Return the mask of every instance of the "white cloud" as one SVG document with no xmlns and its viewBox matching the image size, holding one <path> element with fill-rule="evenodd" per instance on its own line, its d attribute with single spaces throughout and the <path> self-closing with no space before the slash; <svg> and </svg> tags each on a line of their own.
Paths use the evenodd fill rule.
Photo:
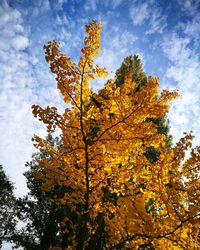
<svg viewBox="0 0 200 250">
<path fill-rule="evenodd" d="M 193 18 L 186 21 L 179 22 L 176 26 L 175 30 L 179 33 L 181 32 L 182 33 L 187 37 L 191 39 L 192 39 L 194 48 L 197 48 L 197 50 L 199 46 L 200 34 L 200 17 L 199 13 L 193 16 Z"/>
<path fill-rule="evenodd" d="M 112 41 L 112 49 L 118 53 L 126 53 L 138 38 L 133 34 L 130 32 L 126 30 L 125 31 L 119 30 L 113 35 L 112 34 L 112 38 L 110 38 L 110 41 Z"/>
<path fill-rule="evenodd" d="M 163 45 L 163 49 L 164 51 L 170 59 L 171 60 L 176 63 L 180 63 L 182 59 L 184 61 L 190 57 L 191 51 L 188 47 L 190 40 L 189 38 L 183 38 L 174 33 L 174 34 L 171 35 L 166 37 Z"/>
<path fill-rule="evenodd" d="M 50 5 L 49 0 L 44 0 L 41 2 L 41 6 L 46 10 L 49 10 L 50 9 Z"/>
<path fill-rule="evenodd" d="M 0 128 L 1 146 L 0 155 L 1 162 L 12 181 L 16 183 L 16 194 L 20 196 L 27 192 L 24 176 L 23 178 L 22 174 L 25 170 L 25 162 L 31 160 L 31 155 L 35 150 L 33 147 L 31 139 L 34 133 L 44 135 L 44 128 L 32 115 L 31 108 L 32 104 L 36 103 L 44 106 L 49 105 L 58 107 L 58 109 L 63 110 L 63 104 L 59 92 L 56 88 L 56 84 L 52 76 L 49 72 L 49 68 L 43 59 L 43 52 L 41 44 L 43 29 L 47 27 L 40 26 L 38 30 L 39 34 L 38 40 L 34 33 L 33 41 L 30 36 L 32 32 L 28 33 L 25 31 L 32 31 L 31 27 L 27 26 L 28 22 L 24 23 L 24 18 L 28 15 L 26 12 L 22 15 L 20 11 L 9 6 L 6 0 L 0 4 L 0 27 L 1 31 L 0 42 L 0 76 L 1 80 L 0 89 L 0 113 L 1 121 Z M 44 2 L 39 0 L 27 10 L 29 14 L 33 14 L 32 10 L 34 9 L 44 12 L 44 8 L 48 9 L 48 1 Z M 61 30 L 64 39 L 70 39 L 69 34 Z M 48 36 L 52 38 L 53 31 L 48 31 Z M 35 17 L 29 15 L 29 21 L 31 17 L 35 22 Z M 33 29 L 37 29 L 33 23 Z M 56 35 L 59 32 L 55 31 Z"/>
<path fill-rule="evenodd" d="M 113 9 L 114 9 L 120 6 L 123 1 L 124 0 L 112 0 L 111 4 Z"/>
<path fill-rule="evenodd" d="M 163 50 L 172 63 L 172 65 L 168 68 L 167 73 L 167 77 L 172 77 L 175 81 L 180 82 L 181 82 L 181 86 L 184 86 L 184 89 L 188 89 L 190 85 L 192 87 L 194 86 L 191 84 L 196 84 L 198 83 L 200 78 L 199 77 L 200 68 L 199 57 L 197 53 L 189 47 L 191 41 L 188 37 L 184 38 L 180 37 L 176 34 L 174 34 L 170 36 L 172 37 L 167 36 L 163 44 Z"/>
<path fill-rule="evenodd" d="M 13 47 L 17 50 L 22 50 L 27 48 L 29 44 L 29 39 L 26 37 L 21 35 L 17 35 L 19 36 L 14 37 L 12 41 L 12 43 Z"/>
<path fill-rule="evenodd" d="M 130 10 L 130 16 L 132 20 L 134 25 L 140 25 L 144 23 L 148 18 L 149 20 L 150 15 L 149 8 L 149 4 L 145 2 L 146 3 L 143 3 L 137 6 L 132 7 Z"/>
<path fill-rule="evenodd" d="M 200 0 L 183 0 L 185 1 L 180 0 L 176 0 L 180 8 L 185 14 L 193 17 L 193 16 L 197 14 L 198 16 L 200 5 Z"/>
<path fill-rule="evenodd" d="M 3 1 L 2 5 L 0 7 L 0 28 L 1 32 L 0 47 L 1 50 L 6 50 L 10 48 L 10 46 L 11 46 L 17 49 L 24 49 L 28 46 L 29 42 L 27 37 L 23 34 L 24 29 L 22 25 L 22 21 L 20 12 L 14 9 L 10 8 L 9 7 L 6 1 Z"/>
<path fill-rule="evenodd" d="M 192 21 L 186 23 L 185 27 L 184 27 L 183 31 L 186 35 L 194 37 L 197 36 L 195 37 L 200 37 L 200 15 L 196 15 L 193 19 Z"/>
<path fill-rule="evenodd" d="M 196 142 L 200 140 L 199 128 L 200 124 L 199 113 L 200 115 L 200 74 L 199 76 L 200 69 L 200 65 L 199 56 L 198 52 L 191 48 L 191 44 L 192 40 L 189 36 L 185 37 L 180 37 L 175 33 L 165 36 L 163 46 L 163 50 L 166 55 L 171 62 L 171 65 L 168 69 L 165 76 L 177 82 L 177 86 L 180 91 L 181 97 L 174 101 L 172 107 L 171 111 L 169 113 L 169 117 L 173 134 L 176 141 L 184 131 L 188 131 L 193 130 L 197 138 Z"/>
<path fill-rule="evenodd" d="M 15 191 L 18 196 L 24 195 L 27 191 L 25 180 L 22 174 L 25 170 L 25 162 L 30 160 L 33 149 L 31 138 L 35 131 L 34 126 L 34 119 L 31 113 L 31 105 L 36 99 L 36 95 L 34 94 L 33 87 L 35 85 L 35 81 L 33 77 L 32 60 L 33 56 L 29 56 L 24 50 L 31 44 L 28 36 L 25 31 L 22 15 L 19 11 L 10 7 L 5 0 L 0 7 L 0 15 L 1 19 L 0 26 L 1 30 L 0 47 L 0 63 L 1 71 L 0 75 L 1 79 L 0 104 L 0 110 L 1 122 L 0 126 L 1 146 L 0 155 L 1 163 L 15 185 L 17 189 Z M 35 57 L 33 62 L 37 63 L 37 59 Z"/>
<path fill-rule="evenodd" d="M 162 13 L 160 9 L 155 8 L 151 13 L 149 20 L 149 24 L 150 28 L 144 33 L 147 34 L 152 34 L 156 32 L 161 33 L 162 33 L 164 29 L 167 25 L 166 19 L 168 18 L 164 15 Z"/>
<path fill-rule="evenodd" d="M 98 0 L 86 0 L 84 7 L 85 10 L 88 11 L 90 10 L 95 11 L 97 7 Z"/>
<path fill-rule="evenodd" d="M 59 10 L 63 10 L 63 5 L 67 3 L 69 1 L 67 0 L 54 0 L 53 3 L 54 9 Z"/>
<path fill-rule="evenodd" d="M 167 17 L 162 13 L 161 8 L 159 8 L 156 4 L 154 0 L 150 1 L 148 1 L 141 3 L 139 1 L 137 5 L 134 1 L 134 5 L 130 8 L 130 12 L 129 13 L 131 18 L 134 25 L 140 25 L 147 24 L 148 30 L 144 33 L 148 35 L 155 33 L 155 32 L 160 33 L 162 33 L 167 24 L 166 21 Z"/>
<path fill-rule="evenodd" d="M 40 8 L 40 12 L 42 8 L 44 10 L 46 11 L 50 10 L 50 4 L 49 0 L 37 0 L 36 2 L 35 0 L 33 6 L 34 4 L 36 8 Z"/>
<path fill-rule="evenodd" d="M 87 11 L 95 11 L 97 10 L 97 6 L 102 5 L 105 9 L 106 11 L 106 8 L 110 8 L 114 10 L 115 9 L 120 6 L 123 2 L 123 0 L 113 0 L 109 1 L 105 0 L 86 0 L 84 5 L 84 9 Z"/>
<path fill-rule="evenodd" d="M 67 16 L 65 15 L 61 17 L 62 16 L 57 15 L 56 18 L 56 24 L 61 25 L 65 25 L 69 24 L 70 21 L 69 20 Z"/>
<path fill-rule="evenodd" d="M 95 59 L 95 62 L 99 64 L 104 67 L 106 67 L 109 72 L 116 70 L 119 65 L 120 60 L 119 59 L 120 55 L 119 54 L 114 52 L 111 48 L 106 48 L 108 49 L 103 49 L 102 53 Z"/>
<path fill-rule="evenodd" d="M 48 35 L 47 40 L 54 38 L 56 33 L 56 38 L 66 39 L 70 40 L 70 33 L 66 33 L 65 29 L 61 30 L 61 37 L 58 33 L 56 29 L 52 31 L 47 28 L 50 26 L 45 26 L 46 18 L 48 14 L 49 7 L 49 1 L 38 0 L 24 12 L 9 6 L 8 2 L 4 0 L 0 5 L 0 27 L 1 31 L 0 42 L 0 98 L 0 115 L 1 119 L 0 130 L 0 137 L 1 141 L 0 148 L 0 164 L 2 164 L 10 178 L 15 184 L 17 196 L 21 196 L 27 192 L 25 180 L 22 174 L 25 170 L 25 162 L 31 160 L 31 155 L 35 150 L 32 144 L 31 138 L 35 134 L 43 136 L 46 134 L 44 126 L 35 119 L 32 114 L 31 109 L 32 104 L 36 103 L 42 106 L 50 105 L 51 106 L 57 106 L 59 110 L 63 111 L 63 104 L 59 92 L 56 88 L 56 84 L 52 76 L 49 72 L 49 68 L 43 59 L 43 52 L 41 43 L 43 44 L 45 40 L 42 37 L 42 33 Z M 44 16 L 38 16 L 37 18 L 41 18 L 41 23 L 39 27 L 34 26 L 36 22 L 36 17 L 34 15 L 34 10 L 37 15 L 43 13 Z M 76 46 L 78 40 L 72 40 L 71 45 Z M 37 32 L 34 33 L 38 27 L 39 37 Z M 23 19 L 28 17 L 28 22 Z M 29 28 L 28 23 L 33 26 Z M 34 34 L 34 37 L 30 37 Z"/>
<path fill-rule="evenodd" d="M 31 15 L 35 16 L 35 18 L 43 12 L 47 12 L 51 10 L 51 5 L 49 0 L 36 0 L 34 1 L 28 1 L 28 5 L 26 9 L 26 10 L 25 12 L 23 8 L 23 12 L 26 13 L 26 15 Z M 54 4 L 54 1 L 53 2 Z"/>
</svg>

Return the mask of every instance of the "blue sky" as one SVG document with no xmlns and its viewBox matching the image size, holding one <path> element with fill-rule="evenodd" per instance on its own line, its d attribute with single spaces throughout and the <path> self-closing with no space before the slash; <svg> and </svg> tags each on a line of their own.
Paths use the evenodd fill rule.
<svg viewBox="0 0 200 250">
<path fill-rule="evenodd" d="M 103 66 L 107 67 L 112 78 L 115 71 L 120 65 L 124 57 L 131 54 L 138 54 L 142 60 L 145 72 L 149 75 L 155 75 L 160 77 L 161 88 L 178 88 L 181 94 L 180 98 L 174 102 L 168 116 L 170 120 L 172 134 L 175 142 L 183 132 L 193 130 L 196 136 L 195 143 L 200 145 L 200 116 L 200 0 L 173 0 L 169 1 L 157 0 L 141 1 L 129 0 L 15 0 L 0 0 L 0 28 L 1 32 L 0 41 L 0 114 L 1 121 L 0 126 L 0 155 L 1 162 L 12 181 L 16 183 L 16 194 L 20 196 L 27 191 L 24 178 L 22 174 L 25 170 L 25 162 L 31 160 L 31 155 L 35 150 L 32 145 L 31 139 L 34 133 L 45 137 L 45 128 L 31 115 L 31 106 L 36 103 L 45 106 L 50 105 L 55 106 L 62 111 L 65 106 L 57 89 L 53 76 L 49 73 L 49 69 L 44 59 L 43 45 L 49 40 L 56 40 L 61 42 L 62 50 L 76 61 L 80 54 L 79 50 L 83 47 L 84 25 L 94 19 L 101 20 L 103 25 L 101 44 L 103 49 L 100 55 L 96 60 Z M 102 87 L 102 82 L 98 81 L 91 86 L 96 90 Z"/>
</svg>

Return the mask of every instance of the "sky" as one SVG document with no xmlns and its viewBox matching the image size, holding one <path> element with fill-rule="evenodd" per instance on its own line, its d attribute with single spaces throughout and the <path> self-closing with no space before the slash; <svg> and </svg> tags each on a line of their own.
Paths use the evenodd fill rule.
<svg viewBox="0 0 200 250">
<path fill-rule="evenodd" d="M 83 46 L 84 26 L 93 19 L 101 20 L 103 26 L 101 40 L 102 52 L 96 60 L 102 66 L 108 67 L 111 78 L 126 56 L 138 54 L 142 61 L 144 70 L 148 75 L 159 76 L 160 80 L 160 88 L 179 89 L 181 96 L 173 103 L 168 115 L 171 128 L 170 132 L 174 138 L 175 143 L 184 131 L 193 131 L 196 137 L 193 143 L 200 144 L 200 57 L 200 0 L 145 0 L 141 1 L 133 0 L 16 0 L 0 0 L 0 140 L 0 163 L 4 168 L 11 181 L 15 183 L 15 192 L 18 197 L 27 193 L 26 183 L 23 173 L 26 169 L 25 163 L 31 160 L 32 153 L 36 151 L 32 144 L 31 138 L 35 134 L 45 137 L 46 133 L 45 127 L 32 115 L 31 108 L 32 104 L 38 104 L 43 107 L 50 106 L 55 106 L 62 112 L 66 107 L 56 86 L 54 76 L 50 73 L 49 68 L 45 61 L 43 46 L 50 40 L 60 41 L 62 51 L 68 55 L 76 62 L 80 55 L 80 50 Z M 97 90 L 103 87 L 103 82 L 97 81 L 92 83 L 92 89 Z"/>
</svg>

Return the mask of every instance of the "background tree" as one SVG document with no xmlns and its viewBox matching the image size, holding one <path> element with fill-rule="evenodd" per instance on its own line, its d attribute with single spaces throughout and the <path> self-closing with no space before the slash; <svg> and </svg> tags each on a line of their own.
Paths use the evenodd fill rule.
<svg viewBox="0 0 200 250">
<path fill-rule="evenodd" d="M 44 109 L 37 105 L 33 105 L 33 114 L 46 124 L 48 131 L 53 131 L 57 126 L 61 131 L 61 138 L 62 142 L 60 147 L 51 146 L 47 141 L 37 136 L 33 137 L 35 146 L 43 151 L 49 157 L 38 160 L 40 169 L 35 171 L 34 176 L 42 181 L 41 191 L 49 193 L 57 186 L 66 186 L 66 192 L 61 196 L 51 196 L 55 203 L 71 209 L 76 220 L 68 214 L 62 221 L 65 225 L 65 232 L 71 232 L 66 238 L 66 247 L 74 249 L 161 249 L 166 248 L 195 249 L 195 244 L 198 244 L 198 219 L 199 187 L 198 172 L 200 160 L 200 147 L 191 150 L 191 155 L 188 159 L 184 160 L 186 150 L 191 147 L 192 134 L 187 134 L 172 148 L 166 146 L 166 137 L 164 133 L 158 133 L 158 125 L 149 119 L 158 119 L 165 116 L 169 108 L 169 101 L 177 97 L 177 91 L 171 92 L 164 90 L 158 96 L 158 79 L 149 77 L 144 87 L 137 89 L 137 85 L 132 79 L 131 73 L 125 74 L 124 82 L 119 88 L 114 81 L 110 80 L 106 83 L 104 89 L 95 96 L 96 105 L 91 104 L 92 91 L 89 86 L 89 80 L 106 75 L 106 70 L 93 63 L 93 58 L 100 52 L 100 39 L 101 25 L 93 20 L 86 28 L 86 34 L 82 55 L 77 65 L 68 57 L 60 52 L 58 42 L 50 42 L 45 46 L 46 58 L 51 70 L 56 76 L 58 87 L 68 106 L 62 115 L 58 113 L 56 107 L 48 107 Z M 149 161 L 145 154 L 148 148 L 153 148 L 160 153 L 155 161 Z"/>
<path fill-rule="evenodd" d="M 61 196 L 63 191 L 61 186 L 57 186 L 50 192 L 45 193 L 41 191 L 42 181 L 35 179 L 34 174 L 35 171 L 40 171 L 41 169 L 38 163 L 38 160 L 49 158 L 41 148 L 40 152 L 36 153 L 32 155 L 32 160 L 25 165 L 28 169 L 24 174 L 27 181 L 27 185 L 29 189 L 29 193 L 25 197 L 17 199 L 18 217 L 19 220 L 24 222 L 24 226 L 19 229 L 14 231 L 13 234 L 12 241 L 15 243 L 16 247 L 22 246 L 23 248 L 28 250 L 32 249 L 37 250 L 47 250 L 53 246 L 62 246 L 65 239 L 65 236 L 61 227 L 60 223 L 63 219 L 67 211 L 65 206 L 54 204 L 51 199 L 54 195 Z M 53 138 L 50 133 L 46 139 L 49 145 L 59 147 L 60 145 L 60 141 L 58 137 Z"/>
<path fill-rule="evenodd" d="M 117 69 L 114 80 L 117 87 L 123 86 L 126 75 L 129 74 L 132 79 L 132 81 L 136 83 L 136 88 L 135 86 L 136 91 L 139 91 L 143 86 L 144 88 L 146 84 L 148 79 L 148 75 L 143 71 L 143 68 L 141 60 L 138 55 L 128 55 L 123 61 L 119 69 Z M 166 117 L 162 117 L 158 118 L 148 118 L 148 120 L 153 122 L 157 124 L 157 127 L 158 133 L 165 134 L 167 146 L 172 146 L 172 137 L 169 133 L 170 128 L 169 126 L 169 122 Z M 148 155 L 152 154 L 154 150 L 152 149 L 151 148 L 147 154 Z M 156 159 L 155 155 L 152 160 Z"/>
<path fill-rule="evenodd" d="M 16 225 L 15 212 L 16 203 L 16 199 L 13 192 L 14 187 L 13 186 L 9 179 L 6 175 L 4 170 L 2 166 L 0 166 L 0 247 L 2 246 L 2 242 L 5 241 L 9 242 L 11 238 L 12 233 L 14 230 Z"/>
<path fill-rule="evenodd" d="M 139 91 L 143 85 L 144 87 L 147 82 L 147 76 L 143 70 L 141 61 L 138 55 L 130 55 L 125 58 L 120 67 L 116 72 L 115 77 L 115 82 L 117 87 L 121 86 L 124 82 L 125 78 L 127 74 L 131 74 L 132 81 L 137 83 L 136 90 L 137 91 Z"/>
</svg>

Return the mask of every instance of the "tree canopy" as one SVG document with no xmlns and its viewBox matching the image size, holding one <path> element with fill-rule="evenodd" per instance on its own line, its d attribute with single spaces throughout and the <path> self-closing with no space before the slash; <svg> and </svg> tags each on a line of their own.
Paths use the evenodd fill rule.
<svg viewBox="0 0 200 250">
<path fill-rule="evenodd" d="M 38 105 L 33 105 L 33 114 L 46 124 L 48 132 L 52 132 L 58 127 L 61 132 L 61 145 L 52 145 L 46 140 L 35 135 L 33 139 L 35 147 L 41 149 L 47 157 L 38 159 L 39 168 L 34 171 L 34 177 L 41 181 L 41 191 L 47 194 L 58 187 L 62 187 L 63 193 L 52 193 L 51 199 L 57 204 L 65 206 L 67 213 L 60 223 L 66 236 L 62 249 L 189 249 L 196 249 L 199 243 L 199 186 L 200 147 L 191 148 L 193 136 L 191 133 L 184 135 L 175 146 L 166 146 L 166 133 L 159 133 L 159 124 L 154 121 L 165 117 L 170 107 L 169 102 L 178 96 L 178 92 L 165 90 L 158 94 L 159 83 L 157 78 L 141 75 L 142 81 L 138 85 L 135 77 L 130 70 L 126 70 L 120 81 L 109 79 L 99 93 L 94 95 L 89 84 L 90 80 L 108 75 L 106 69 L 94 64 L 94 57 L 100 53 L 100 42 L 101 24 L 94 20 L 85 27 L 84 48 L 81 50 L 82 54 L 77 65 L 67 56 L 60 51 L 58 42 L 52 41 L 44 46 L 47 61 L 50 65 L 50 70 L 55 76 L 58 87 L 66 103 L 66 108 L 64 114 L 59 114 L 55 107 L 42 108 Z M 152 153 L 157 158 L 151 161 L 152 155 L 147 155 L 147 150 L 157 150 Z M 185 155 L 187 149 L 191 149 L 190 155 L 186 160 Z M 116 75 L 122 75 L 119 70 Z"/>
<path fill-rule="evenodd" d="M 13 185 L 7 176 L 2 166 L 0 164 L 0 249 L 3 241 L 9 241 L 11 238 L 12 233 L 15 228 L 16 224 L 15 214 L 16 200 L 13 192 L 14 188 Z"/>
<path fill-rule="evenodd" d="M 131 74 L 132 81 L 136 83 L 137 85 L 136 90 L 138 90 L 147 83 L 147 76 L 143 70 L 142 67 L 141 61 L 138 55 L 133 55 L 135 56 L 130 55 L 125 58 L 120 67 L 116 72 L 115 77 L 115 83 L 117 87 L 118 87 L 123 84 L 126 76 L 126 74 Z"/>
<path fill-rule="evenodd" d="M 63 218 L 65 214 L 65 209 L 61 206 L 57 205 L 51 201 L 51 197 L 56 190 L 57 194 L 59 191 L 58 189 L 53 191 L 49 193 L 45 193 L 41 191 L 42 181 L 34 178 L 33 173 L 38 170 L 40 170 L 40 166 L 38 164 L 38 160 L 50 157 L 47 154 L 46 156 L 42 149 L 41 151 L 32 155 L 32 160 L 26 163 L 27 170 L 24 174 L 26 178 L 29 191 L 27 195 L 21 198 L 17 198 L 17 209 L 18 213 L 17 216 L 20 221 L 24 222 L 20 229 L 13 231 L 12 240 L 16 247 L 22 246 L 26 250 L 34 249 L 35 250 L 47 250 L 53 246 L 62 246 L 62 237 L 63 237 L 59 223 Z M 52 146 L 59 146 L 60 142 L 58 137 L 54 138 L 49 134 L 46 138 L 47 142 Z"/>
</svg>

